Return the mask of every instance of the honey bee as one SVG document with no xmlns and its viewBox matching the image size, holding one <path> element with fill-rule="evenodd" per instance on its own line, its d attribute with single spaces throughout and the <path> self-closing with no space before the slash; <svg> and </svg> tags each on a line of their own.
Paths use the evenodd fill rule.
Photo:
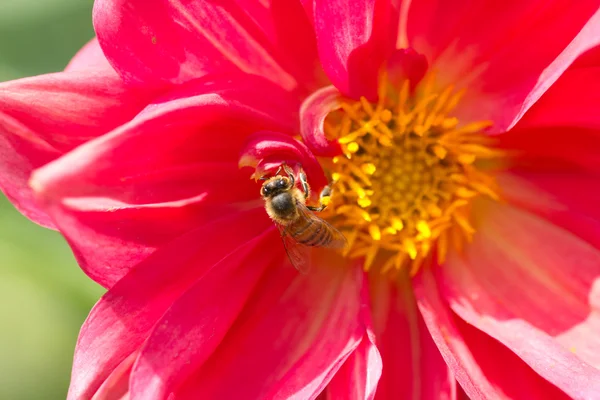
<svg viewBox="0 0 600 400">
<path fill-rule="evenodd" d="M 310 247 L 344 248 L 347 242 L 343 234 L 323 219 L 313 213 L 326 209 L 326 201 L 331 195 L 331 190 L 328 185 L 321 191 L 318 207 L 305 204 L 310 195 L 310 189 L 305 172 L 300 168 L 298 176 L 302 190 L 296 187 L 296 181 L 293 170 L 288 166 L 284 164 L 277 171 L 274 176 L 267 178 L 263 177 L 264 182 L 259 193 L 265 201 L 265 208 L 267 213 L 279 228 L 285 249 L 292 264 L 295 268 L 304 273 L 308 272 L 310 261 Z M 280 175 L 282 167 L 287 176 Z"/>
</svg>

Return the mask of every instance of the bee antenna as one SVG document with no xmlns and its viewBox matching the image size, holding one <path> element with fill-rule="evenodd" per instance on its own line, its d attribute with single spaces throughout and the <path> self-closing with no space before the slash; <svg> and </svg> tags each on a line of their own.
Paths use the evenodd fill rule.
<svg viewBox="0 0 600 400">
<path fill-rule="evenodd" d="M 265 175 L 266 176 L 261 176 L 261 177 L 257 179 L 263 181 L 264 181 L 268 179 L 269 178 Z"/>
</svg>

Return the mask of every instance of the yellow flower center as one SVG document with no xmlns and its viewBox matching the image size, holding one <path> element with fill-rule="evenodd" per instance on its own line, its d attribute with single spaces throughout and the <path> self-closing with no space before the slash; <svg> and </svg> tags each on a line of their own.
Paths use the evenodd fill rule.
<svg viewBox="0 0 600 400">
<path fill-rule="evenodd" d="M 411 93 L 408 80 L 399 88 L 392 88 L 384 77 L 380 86 L 378 103 L 372 104 L 365 99 L 345 101 L 339 109 L 329 114 L 325 122 L 326 137 L 341 144 L 343 155 L 324 161 L 324 167 L 330 171 L 333 183 L 333 191 L 326 217 L 345 233 L 350 245 L 345 252 L 351 258 L 364 258 L 364 268 L 369 270 L 376 260 L 383 272 L 392 272 L 408 267 L 413 275 L 425 260 L 437 250 L 438 262 L 443 263 L 450 246 L 460 249 L 475 233 L 470 217 L 473 200 L 482 195 L 498 200 L 497 189 L 493 177 L 484 171 L 491 159 L 503 156 L 500 151 L 490 148 L 491 139 L 481 132 L 492 124 L 487 121 L 462 124 L 451 114 L 463 95 L 451 86 L 436 93 L 432 74 Z"/>
</svg>

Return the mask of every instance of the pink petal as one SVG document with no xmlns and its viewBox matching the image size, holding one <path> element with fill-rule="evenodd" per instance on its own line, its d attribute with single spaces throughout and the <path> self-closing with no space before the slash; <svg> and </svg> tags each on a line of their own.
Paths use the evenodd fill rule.
<svg viewBox="0 0 600 400">
<path fill-rule="evenodd" d="M 149 100 L 150 93 L 126 88 L 120 79 L 112 71 L 99 69 L 94 71 L 75 71 L 45 75 L 0 83 L 0 188 L 8 197 L 26 216 L 47 227 L 53 227 L 51 220 L 39 207 L 27 182 L 32 170 L 48 163 L 77 146 L 114 128 L 138 113 Z"/>
<path fill-rule="evenodd" d="M 425 75 L 428 69 L 428 62 L 425 56 L 416 52 L 412 49 L 399 49 L 394 51 L 386 61 L 387 78 L 389 82 L 399 88 L 400 88 L 405 80 L 409 80 L 412 88 L 414 88 L 422 79 Z"/>
<path fill-rule="evenodd" d="M 458 87 L 467 89 L 466 95 L 457 110 L 457 116 L 464 121 L 490 119 L 495 123 L 493 130 L 500 132 L 512 127 L 579 55 L 600 43 L 600 13 L 597 0 L 585 0 L 578 2 L 576 7 L 570 0 L 525 0 L 502 5 L 492 0 L 474 2 L 465 0 L 450 2 L 438 0 L 425 0 L 411 3 L 408 18 L 408 38 L 411 46 L 428 57 L 433 69 L 437 70 L 441 85 L 452 83 Z"/>
<path fill-rule="evenodd" d="M 287 263 L 273 268 L 263 279 L 233 327 L 216 351 L 204 365 L 175 395 L 180 399 L 217 398 L 315 399 L 361 342 L 366 329 L 361 316 L 361 309 L 368 306 L 361 300 L 362 271 L 347 266 L 340 256 L 329 254 L 327 258 L 318 255 L 319 260 L 307 275 L 300 274 Z"/>
<path fill-rule="evenodd" d="M 66 72 L 71 71 L 96 70 L 101 70 L 111 72 L 116 75 L 116 73 L 104 55 L 96 37 L 95 37 L 81 48 L 71 60 L 65 69 Z"/>
<path fill-rule="evenodd" d="M 503 197 L 512 204 L 538 215 L 554 224 L 567 230 L 599 249 L 600 249 L 600 199 L 600 187 L 597 175 L 588 175 L 573 173 L 557 173 L 513 171 L 509 174 L 501 174 L 497 179 L 503 190 Z"/>
<path fill-rule="evenodd" d="M 600 129 L 587 129 L 575 127 L 545 127 L 532 129 L 514 129 L 505 134 L 498 135 L 498 145 L 508 150 L 512 157 L 513 168 L 537 172 L 558 172 L 587 174 L 592 173 L 596 174 L 600 172 Z"/>
<path fill-rule="evenodd" d="M 174 303 L 158 322 L 141 349 L 141 353 L 133 369 L 130 388 L 131 399 L 166 398 L 199 367 L 208 359 L 223 339 L 250 296 L 259 279 L 268 267 L 281 267 L 281 260 L 285 257 L 282 246 L 275 252 L 272 244 L 279 241 L 279 232 L 273 229 L 247 250 L 239 252 L 210 269 L 205 275 Z"/>
<path fill-rule="evenodd" d="M 530 214 L 505 205 L 494 204 L 486 208 L 484 218 L 473 243 L 468 248 L 464 257 L 451 256 L 446 265 L 439 269 L 441 291 L 453 310 L 468 323 L 480 329 L 508 347 L 534 370 L 574 398 L 594 398 L 600 391 L 600 339 L 598 335 L 600 324 L 598 309 L 600 302 L 597 279 L 600 274 L 600 251 L 567 232 Z"/>
<path fill-rule="evenodd" d="M 377 389 L 382 370 L 382 362 L 381 357 L 374 342 L 374 337 L 366 333 L 359 345 L 337 372 L 327 387 L 326 391 L 329 399 L 341 399 L 354 400 L 373 399 Z"/>
<path fill-rule="evenodd" d="M 291 130 L 294 123 L 292 110 L 295 104 L 277 87 L 259 78 L 243 77 L 242 83 L 205 79 L 188 84 L 166 97 L 155 100 L 132 121 L 107 135 L 84 145 L 34 174 L 32 183 L 74 249 L 81 266 L 95 280 L 108 288 L 126 274 L 129 269 L 163 244 L 213 218 L 246 206 L 244 202 L 254 201 L 257 206 L 262 206 L 258 193 L 259 186 L 237 167 L 239 151 L 247 135 L 259 129 Z M 265 95 L 263 99 L 256 98 L 259 90 Z M 223 185 L 223 177 L 227 177 L 228 186 Z"/>
<path fill-rule="evenodd" d="M 140 348 L 158 321 L 169 307 L 198 280 L 224 258 L 254 244 L 250 241 L 273 225 L 261 208 L 241 214 L 225 214 L 223 218 L 218 219 L 171 242 L 138 265 L 128 274 L 110 289 L 96 305 L 82 327 L 75 354 L 69 399 L 89 398 L 109 376 L 116 367 L 125 359 Z"/>
<path fill-rule="evenodd" d="M 342 104 L 343 97 L 334 86 L 329 86 L 316 91 L 304 101 L 300 110 L 300 127 L 303 140 L 315 155 L 319 156 L 330 157 L 341 154 L 341 149 L 339 145 L 336 141 L 331 142 L 326 139 L 324 131 L 324 122 L 328 114 L 333 111 L 340 108 Z"/>
<path fill-rule="evenodd" d="M 325 177 L 322 169 L 319 163 L 311 151 L 301 142 L 287 135 L 275 132 L 262 131 L 255 133 L 248 138 L 241 152 L 239 164 L 240 167 L 250 166 L 256 168 L 259 176 L 268 170 L 270 166 L 277 167 L 284 163 L 293 167 L 300 162 L 306 174 L 311 187 L 317 191 L 328 183 Z"/>
<path fill-rule="evenodd" d="M 394 48 L 397 18 L 397 11 L 390 0 L 315 0 L 312 5 L 313 17 L 316 34 L 320 60 L 327 75 L 336 88 L 345 95 L 357 99 L 362 95 L 373 101 L 377 98 L 377 86 L 380 69 L 385 59 Z"/>
<path fill-rule="evenodd" d="M 195 1 L 174 1 L 154 4 L 149 8 L 145 0 L 101 0 L 95 2 L 93 16 L 94 24 L 101 46 L 111 63 L 126 81 L 144 84 L 161 86 L 182 83 L 218 71 L 241 71 L 261 75 L 289 89 L 296 87 L 300 79 L 304 79 L 309 86 L 314 86 L 314 77 L 319 68 L 316 62 L 315 40 L 308 21 L 299 4 L 291 3 L 285 6 L 277 1 L 255 4 L 239 1 L 217 2 L 205 0 Z"/>
<path fill-rule="evenodd" d="M 337 372 L 327 387 L 326 391 L 328 398 L 333 399 L 362 400 L 374 398 L 382 372 L 382 359 L 375 343 L 375 335 L 372 328 L 371 315 L 370 311 L 368 307 L 363 307 L 362 314 L 362 318 L 366 327 L 366 331 L 360 344 Z M 363 302 L 368 305 L 368 291 L 365 284 L 362 291 Z"/>
<path fill-rule="evenodd" d="M 111 373 L 107 379 L 103 382 L 101 386 L 91 399 L 94 400 L 110 400 L 114 399 L 116 400 L 120 399 L 124 400 L 129 398 L 129 381 L 133 365 L 139 354 L 140 353 L 136 351 L 123 360 Z"/>
<path fill-rule="evenodd" d="M 409 278 L 405 276 L 399 277 L 398 281 L 390 281 L 388 276 L 378 276 L 373 278 L 371 287 L 374 324 L 378 347 L 381 353 L 383 364 L 383 373 L 377 390 L 376 399 L 386 400 L 401 399 L 455 399 L 456 391 L 456 381 L 431 337 L 417 306 Z"/>
<path fill-rule="evenodd" d="M 516 127 L 520 129 L 547 127 L 569 127 L 590 128 L 600 131 L 600 116 L 597 111 L 600 107 L 600 61 L 595 67 L 568 69 L 532 107 L 519 122 Z"/>
<path fill-rule="evenodd" d="M 436 284 L 436 279 L 429 268 L 424 268 L 420 274 L 413 280 L 416 299 L 426 325 L 446 362 L 470 399 L 476 400 L 497 399 L 567 399 L 565 395 L 539 376 L 517 356 L 492 338 L 464 322 L 451 311 L 443 300 Z"/>
</svg>

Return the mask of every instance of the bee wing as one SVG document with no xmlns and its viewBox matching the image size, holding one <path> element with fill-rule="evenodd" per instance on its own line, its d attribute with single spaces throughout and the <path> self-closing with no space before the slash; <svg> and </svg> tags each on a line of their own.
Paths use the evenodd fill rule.
<svg viewBox="0 0 600 400">
<path fill-rule="evenodd" d="M 315 226 L 319 226 L 316 224 L 324 224 L 325 226 L 332 235 L 332 240 L 325 244 L 319 247 L 333 248 L 337 248 L 342 249 L 346 247 L 348 243 L 346 238 L 341 232 L 326 221 L 318 216 L 310 210 L 304 205 L 298 202 L 297 207 L 298 211 L 305 217 L 316 222 Z"/>
<path fill-rule="evenodd" d="M 301 244 L 294 240 L 286 231 L 285 227 L 278 224 L 276 224 L 280 232 L 286 253 L 292 265 L 300 272 L 304 274 L 309 273 L 311 262 L 311 248 Z"/>
</svg>

